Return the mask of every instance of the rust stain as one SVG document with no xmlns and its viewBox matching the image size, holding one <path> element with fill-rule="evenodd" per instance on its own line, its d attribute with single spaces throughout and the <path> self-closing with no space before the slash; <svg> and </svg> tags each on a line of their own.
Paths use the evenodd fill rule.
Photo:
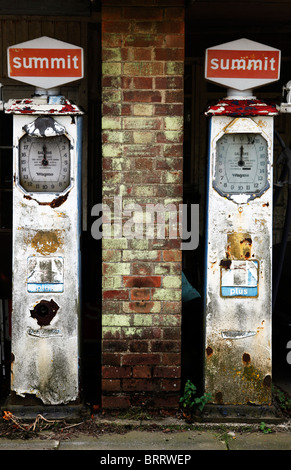
<svg viewBox="0 0 291 470">
<path fill-rule="evenodd" d="M 38 231 L 31 241 L 31 246 L 39 253 L 43 255 L 45 255 L 55 253 L 61 244 L 62 243 L 60 238 L 57 232 L 55 231 Z"/>
<path fill-rule="evenodd" d="M 222 267 L 226 269 L 230 269 L 230 268 L 232 261 L 229 259 L 225 260 L 221 260 L 220 265 Z"/>
<path fill-rule="evenodd" d="M 267 387 L 271 387 L 272 381 L 271 377 L 270 375 L 266 375 L 263 381 L 263 385 Z"/>
<path fill-rule="evenodd" d="M 252 241 L 251 234 L 238 232 L 234 232 L 227 235 L 227 248 L 226 257 L 234 259 L 248 259 L 251 257 Z"/>
<path fill-rule="evenodd" d="M 54 199 L 53 201 L 49 202 L 41 202 L 34 198 L 28 195 L 24 195 L 23 197 L 28 200 L 32 200 L 37 202 L 39 205 L 44 206 L 49 206 L 52 208 L 56 208 L 60 206 L 67 200 L 69 193 L 69 191 L 67 194 L 60 196 Z"/>
<path fill-rule="evenodd" d="M 213 350 L 209 345 L 206 349 L 207 356 L 210 357 L 213 355 Z"/>
<path fill-rule="evenodd" d="M 257 121 L 258 126 L 262 127 L 262 128 L 266 127 L 266 123 L 260 119 L 260 120 Z"/>
<path fill-rule="evenodd" d="M 262 326 L 258 326 L 257 329 L 257 333 L 259 333 L 264 330 L 264 326 L 265 320 L 262 320 L 261 325 Z"/>
<path fill-rule="evenodd" d="M 223 395 L 221 391 L 217 391 L 215 394 L 215 401 L 218 403 L 223 403 Z"/>
<path fill-rule="evenodd" d="M 247 365 L 248 364 L 251 362 L 251 358 L 249 354 L 250 353 L 244 353 L 242 357 L 242 359 L 243 363 Z"/>
</svg>

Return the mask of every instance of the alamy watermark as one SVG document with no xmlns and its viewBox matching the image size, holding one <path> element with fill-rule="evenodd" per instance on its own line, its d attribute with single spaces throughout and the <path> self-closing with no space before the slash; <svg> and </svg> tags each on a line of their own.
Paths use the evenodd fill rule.
<svg viewBox="0 0 291 470">
<path fill-rule="evenodd" d="M 110 239 L 114 238 L 118 239 L 122 238 L 131 239 L 153 239 L 157 240 L 168 239 L 175 239 L 180 240 L 180 248 L 183 250 L 193 250 L 197 248 L 199 244 L 199 204 L 191 204 L 190 207 L 185 204 L 176 204 L 172 203 L 167 205 L 147 203 L 143 205 L 132 203 L 125 204 L 121 196 L 115 196 L 112 207 L 104 203 L 99 203 L 93 206 L 91 213 L 91 217 L 98 217 L 93 223 L 91 227 L 91 234 L 94 239 L 99 239 L 103 238 Z"/>
</svg>

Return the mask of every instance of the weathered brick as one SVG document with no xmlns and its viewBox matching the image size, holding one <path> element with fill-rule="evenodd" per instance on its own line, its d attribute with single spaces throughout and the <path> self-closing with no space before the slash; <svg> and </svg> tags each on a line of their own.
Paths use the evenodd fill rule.
<svg viewBox="0 0 291 470">
<path fill-rule="evenodd" d="M 149 346 L 148 342 L 139 340 L 135 340 L 137 341 L 130 341 L 129 346 L 129 351 L 133 353 L 135 352 L 138 353 L 147 353 L 149 348 Z"/>
<path fill-rule="evenodd" d="M 110 88 L 121 88 L 121 86 L 122 80 L 120 76 L 104 76 L 102 79 L 102 87 L 105 88 L 109 87 Z"/>
<path fill-rule="evenodd" d="M 123 391 L 143 391 L 141 392 L 151 391 L 155 388 L 155 384 L 153 380 L 142 379 L 138 379 L 134 378 L 136 379 L 125 379 L 123 382 Z"/>
<path fill-rule="evenodd" d="M 102 50 L 102 60 L 104 61 L 113 62 L 117 61 L 120 62 L 121 60 L 121 49 L 120 47 L 110 48 L 107 49 L 103 47 Z"/>
<path fill-rule="evenodd" d="M 150 289 L 140 288 L 133 288 L 135 289 L 131 289 L 131 300 L 134 301 L 134 300 L 141 301 L 146 301 L 151 299 L 151 291 Z"/>
<path fill-rule="evenodd" d="M 166 46 L 171 47 L 182 47 L 184 48 L 184 35 L 170 34 L 165 36 L 165 42 Z M 179 88 L 181 87 L 176 87 Z"/>
<path fill-rule="evenodd" d="M 155 34 L 133 34 L 135 35 L 129 34 L 131 35 L 125 35 L 124 42 L 124 46 L 129 47 L 145 47 L 162 46 L 164 41 L 164 36 L 163 34 L 159 35 Z"/>
<path fill-rule="evenodd" d="M 130 326 L 130 317 L 126 315 L 121 314 L 117 314 L 111 313 L 113 314 L 108 314 L 104 313 L 102 317 L 102 320 L 103 326 L 112 326 L 119 327 L 126 326 Z"/>
<path fill-rule="evenodd" d="M 158 116 L 181 116 L 183 112 L 183 105 L 181 104 L 155 104 L 154 110 L 154 114 Z"/>
<path fill-rule="evenodd" d="M 151 251 L 150 250 L 146 251 L 136 251 L 138 250 L 132 251 L 127 250 L 123 252 L 123 257 L 124 261 L 135 261 L 139 260 L 146 261 L 150 260 L 153 261 L 160 261 L 161 257 L 161 253 L 159 250 L 155 250 Z"/>
<path fill-rule="evenodd" d="M 136 116 L 152 116 L 153 112 L 153 105 L 147 104 L 134 104 L 133 107 L 133 115 Z"/>
<path fill-rule="evenodd" d="M 165 64 L 165 73 L 168 75 L 179 75 L 177 74 L 183 75 L 184 63 L 185 62 L 180 62 L 174 61 L 176 62 L 167 61 Z"/>
<path fill-rule="evenodd" d="M 162 96 L 160 92 L 161 91 L 140 90 L 129 90 L 123 92 L 123 97 L 124 101 L 137 103 L 135 102 L 146 103 L 160 103 L 162 100 Z"/>
<path fill-rule="evenodd" d="M 125 198 L 124 202 L 143 204 L 169 201 L 178 204 L 182 201 L 183 127 L 184 9 L 182 0 L 168 0 L 167 6 L 158 0 L 149 1 L 146 8 L 141 0 L 133 2 L 129 0 L 104 0 L 102 7 L 102 117 L 103 199 L 111 208 L 113 196 L 121 195 Z M 102 316 L 103 338 L 102 347 L 103 369 L 102 384 L 103 388 L 102 407 L 112 409 L 133 406 L 156 406 L 162 403 L 165 408 L 178 407 L 180 369 L 181 283 L 180 278 L 181 268 L 180 239 L 169 239 L 167 226 L 165 239 L 102 239 L 103 257 L 103 309 Z M 109 227 L 111 236 L 111 217 L 103 227 Z M 128 221 L 128 217 L 119 220 L 124 223 Z M 135 222 L 143 223 L 141 216 Z"/>
<path fill-rule="evenodd" d="M 180 380 L 178 379 L 162 379 L 161 384 L 161 389 L 165 391 L 165 392 L 178 391 L 180 390 Z"/>
<path fill-rule="evenodd" d="M 184 33 L 184 23 L 181 21 L 167 21 L 162 22 L 158 22 L 156 23 L 156 27 L 157 33 L 170 34 L 180 34 Z"/>
<path fill-rule="evenodd" d="M 121 310 L 121 304 L 118 302 L 113 301 L 109 300 L 103 300 L 102 305 L 102 316 L 109 314 L 118 314 Z"/>
<path fill-rule="evenodd" d="M 113 62 L 109 63 L 104 62 L 102 65 L 102 71 L 104 77 L 104 75 L 115 76 L 119 76 L 121 73 L 121 65 L 122 64 Z"/>
<path fill-rule="evenodd" d="M 181 333 L 180 328 L 164 328 L 163 331 L 163 339 L 166 340 L 180 340 L 181 338 Z"/>
<path fill-rule="evenodd" d="M 121 105 L 116 103 L 103 103 L 102 106 L 102 112 L 103 116 L 109 116 L 107 115 L 114 116 L 120 116 L 121 114 Z"/>
<path fill-rule="evenodd" d="M 130 273 L 130 264 L 128 263 L 103 263 L 103 274 L 112 274 L 110 275 L 119 274 L 123 274 L 125 275 Z"/>
<path fill-rule="evenodd" d="M 124 302 L 123 305 L 123 310 L 124 312 L 133 313 L 156 313 L 160 312 L 161 308 L 161 306 L 160 302 L 156 301 L 147 301 L 141 300 L 143 301 L 138 301 Z"/>
<path fill-rule="evenodd" d="M 135 6 L 133 7 L 125 7 L 123 13 L 123 17 L 127 19 L 128 20 L 132 19 L 136 20 L 140 19 L 147 20 L 163 20 L 164 10 L 163 8 L 144 8 L 144 6 Z"/>
<path fill-rule="evenodd" d="M 159 315 L 153 315 L 153 325 L 163 326 L 164 327 L 180 327 L 181 322 L 181 318 L 179 314 L 175 315 L 175 314 L 180 312 L 173 312 L 174 314 L 169 314 L 170 312 L 166 313 L 165 311 L 166 314 L 163 313 Z M 180 303 L 179 306 L 180 308 Z"/>
<path fill-rule="evenodd" d="M 168 313 L 174 313 L 178 314 L 181 313 L 181 304 L 180 302 L 172 301 L 167 301 L 163 303 L 163 312 Z"/>
<path fill-rule="evenodd" d="M 153 270 L 153 267 L 151 263 L 143 262 L 133 262 L 132 265 L 132 273 L 135 275 L 148 275 L 152 274 Z"/>
<path fill-rule="evenodd" d="M 176 76 L 170 77 L 166 76 L 164 77 L 156 77 L 155 80 L 155 88 L 158 89 L 182 89 L 183 87 L 183 80 L 182 76 Z"/>
<path fill-rule="evenodd" d="M 124 286 L 129 287 L 160 287 L 161 285 L 161 276 L 123 276 L 123 280 Z"/>
<path fill-rule="evenodd" d="M 116 340 L 117 341 L 111 340 L 107 340 L 103 339 L 103 351 L 106 352 L 114 352 L 112 351 L 121 352 L 126 352 L 127 350 L 127 343 L 126 341 L 122 341 Z"/>
<path fill-rule="evenodd" d="M 133 87 L 136 89 L 153 89 L 153 78 L 151 77 L 133 77 Z"/>
<path fill-rule="evenodd" d="M 130 23 L 125 21 L 102 21 L 102 32 L 105 33 L 129 33 L 130 31 Z"/>
<path fill-rule="evenodd" d="M 125 300 L 129 298 L 129 291 L 120 289 L 121 290 L 103 290 L 103 298 L 106 299 L 114 299 Z"/>
<path fill-rule="evenodd" d="M 115 353 L 103 353 L 103 362 L 108 366 L 120 366 L 121 364 L 121 354 Z"/>
<path fill-rule="evenodd" d="M 181 261 L 182 257 L 182 253 L 181 250 L 170 250 L 168 251 L 164 251 L 163 253 L 163 257 L 164 261 Z"/>
<path fill-rule="evenodd" d="M 172 366 L 176 365 L 180 363 L 181 357 L 180 353 L 163 353 L 161 357 L 162 357 L 161 363 L 164 365 L 168 366 Z"/>
<path fill-rule="evenodd" d="M 154 377 L 173 378 L 177 378 L 181 376 L 181 367 L 170 367 L 158 366 L 153 368 L 153 375 Z"/>
<path fill-rule="evenodd" d="M 102 369 L 102 377 L 105 378 L 112 378 L 110 379 L 116 378 L 120 378 L 131 377 L 131 367 L 119 367 L 107 366 L 103 366 Z"/>
<path fill-rule="evenodd" d="M 121 339 L 121 328 L 113 327 L 109 327 L 103 326 L 102 331 L 102 336 L 103 340 L 113 340 L 113 339 L 117 340 Z"/>
<path fill-rule="evenodd" d="M 136 21 L 133 25 L 133 32 L 138 33 L 154 33 L 155 31 L 155 22 L 153 21 Z"/>
<path fill-rule="evenodd" d="M 162 126 L 162 122 L 161 118 L 157 117 L 153 118 L 143 117 L 128 117 L 123 119 L 123 123 L 124 129 L 131 129 L 136 130 L 136 129 L 145 131 L 146 130 L 157 130 L 161 129 Z"/>
<path fill-rule="evenodd" d="M 107 32 L 103 31 L 102 38 L 102 46 L 105 47 L 114 47 L 121 46 L 122 44 L 122 36 L 119 34 L 118 33 L 114 34 L 110 33 L 105 33 Z"/>
<path fill-rule="evenodd" d="M 180 300 L 181 296 L 181 290 L 179 289 L 173 289 L 159 288 L 161 289 L 156 289 L 154 293 L 153 294 L 153 300 L 165 300 L 163 301 L 170 300 Z"/>
<path fill-rule="evenodd" d="M 150 131 L 147 132 L 143 131 L 134 131 L 133 134 L 133 142 L 137 144 L 150 144 L 154 142 L 154 134 Z"/>
<path fill-rule="evenodd" d="M 158 354 L 141 354 L 135 353 L 137 354 L 127 354 L 123 356 L 123 364 L 126 365 L 151 365 L 160 364 L 161 360 L 160 359 L 160 355 Z"/>
<path fill-rule="evenodd" d="M 102 19 L 104 20 L 108 20 L 112 21 L 121 20 L 122 16 L 122 9 L 115 6 L 104 6 L 104 2 L 103 4 L 102 15 Z"/>
<path fill-rule="evenodd" d="M 164 341 L 152 341 L 152 352 L 178 352 L 180 349 L 180 345 L 181 347 L 180 341 L 172 341 L 166 340 Z"/>
<path fill-rule="evenodd" d="M 121 381 L 119 380 L 106 379 L 102 379 L 102 390 L 105 392 L 117 392 L 121 391 Z"/>
<path fill-rule="evenodd" d="M 181 20 L 185 19 L 184 18 L 184 8 L 180 7 L 173 7 L 171 8 L 166 8 L 165 11 L 165 19 L 169 20 L 173 20 L 176 21 L 180 19 Z"/>
<path fill-rule="evenodd" d="M 154 51 L 155 59 L 161 61 L 173 61 L 177 60 L 178 61 L 182 61 L 184 57 L 184 50 L 179 48 L 155 48 Z"/>
<path fill-rule="evenodd" d="M 163 279 L 163 286 L 166 288 L 181 288 L 181 276 L 165 276 Z"/>
<path fill-rule="evenodd" d="M 105 409 L 113 409 L 111 410 L 118 409 L 123 409 L 130 408 L 131 404 L 129 396 L 108 395 L 110 396 L 103 395 L 102 398 L 102 407 Z"/>
<path fill-rule="evenodd" d="M 117 262 L 121 260 L 121 250 L 105 249 L 102 252 L 102 259 L 105 261 Z"/>
<path fill-rule="evenodd" d="M 149 48 L 134 48 L 132 51 L 132 58 L 130 58 L 134 61 L 150 61 L 152 58 L 152 50 Z"/>
<path fill-rule="evenodd" d="M 137 62 L 124 63 L 123 68 L 123 73 L 124 75 L 133 76 L 151 76 L 162 75 L 164 70 L 164 66 L 163 62 L 145 62 L 135 61 Z"/>
<path fill-rule="evenodd" d="M 148 366 L 135 366 L 133 367 L 133 371 L 132 373 L 134 378 L 151 378 L 152 374 L 151 373 L 151 368 Z"/>
</svg>

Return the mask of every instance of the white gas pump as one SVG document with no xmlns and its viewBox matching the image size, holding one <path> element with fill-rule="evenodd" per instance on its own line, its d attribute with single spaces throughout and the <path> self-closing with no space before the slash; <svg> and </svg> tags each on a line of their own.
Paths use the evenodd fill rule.
<svg viewBox="0 0 291 470">
<path fill-rule="evenodd" d="M 24 398 L 38 398 L 43 405 L 65 405 L 69 403 L 78 403 L 80 396 L 80 350 L 79 346 L 80 300 L 81 168 L 82 142 L 82 110 L 50 87 L 51 70 L 46 81 L 41 80 L 42 90 L 38 90 L 32 99 L 12 100 L 5 104 L 5 112 L 13 115 L 13 282 L 12 305 L 12 337 L 11 404 L 25 404 Z M 61 53 L 61 47 L 49 52 L 42 37 L 38 54 L 46 54 L 50 57 Z M 28 49 L 24 49 L 27 58 L 29 53 L 36 54 L 30 40 Z M 36 71 L 33 71 L 33 83 L 37 82 Z M 58 76 L 58 85 L 64 80 Z M 65 52 L 68 56 L 68 44 Z M 21 81 L 30 81 L 22 77 Z M 23 51 L 15 46 L 16 51 Z M 42 77 L 46 74 L 41 69 Z M 34 47 L 39 43 L 35 40 Z"/>
<path fill-rule="evenodd" d="M 252 88 L 279 79 L 280 51 L 246 39 L 242 39 L 206 50 L 206 78 L 229 88 L 227 97 L 209 108 L 206 113 L 210 117 L 206 252 L 205 309 L 205 390 L 212 394 L 212 403 L 228 405 L 271 404 L 272 363 L 271 356 L 272 270 L 272 229 L 273 183 L 272 176 L 273 154 L 273 119 L 278 112 L 276 107 L 256 99 L 252 94 Z"/>
</svg>

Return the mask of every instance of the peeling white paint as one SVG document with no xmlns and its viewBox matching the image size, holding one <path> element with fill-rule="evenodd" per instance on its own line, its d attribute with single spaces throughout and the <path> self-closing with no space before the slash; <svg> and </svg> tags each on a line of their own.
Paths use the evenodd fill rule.
<svg viewBox="0 0 291 470">
<path fill-rule="evenodd" d="M 227 116 L 212 116 L 210 145 L 211 159 L 209 167 L 209 187 L 207 235 L 206 315 L 206 334 L 205 383 L 206 391 L 213 393 L 213 401 L 226 404 L 271 403 L 271 334 L 272 248 L 272 155 L 273 118 L 260 116 L 244 119 Z M 235 195 L 230 199 L 221 196 L 213 189 L 215 144 L 224 131 L 231 128 L 241 132 L 250 129 L 255 132 L 262 128 L 269 145 L 269 188 L 259 197 L 249 201 L 249 197 Z M 240 259 L 258 260 L 259 272 L 258 295 L 253 297 L 240 295 L 231 297 L 223 297 L 221 293 L 221 274 L 223 269 L 227 269 L 227 264 L 236 258 L 233 253 L 233 247 L 228 247 L 228 242 L 241 234 L 249 234 L 251 245 L 245 248 L 248 257 Z M 238 332 L 233 336 L 225 332 Z"/>
<path fill-rule="evenodd" d="M 29 124 L 41 114 L 41 107 L 37 106 L 37 114 L 14 114 L 14 163 L 13 172 L 14 176 L 13 197 L 13 300 L 12 323 L 12 375 L 11 388 L 18 396 L 34 395 L 42 400 L 44 404 L 52 405 L 65 404 L 79 399 L 79 303 L 80 251 L 79 247 L 80 231 L 80 175 L 81 145 L 79 132 L 80 118 L 63 115 L 56 116 L 59 124 L 65 128 L 73 144 L 71 150 L 71 185 L 68 193 L 62 199 L 62 194 L 28 193 L 23 191 L 18 183 L 18 140 L 23 134 L 24 125 Z M 48 325 L 39 325 L 37 319 L 31 317 L 31 311 L 43 300 L 55 302 L 59 308 Z M 56 264 L 61 258 L 62 264 L 58 272 L 49 273 L 48 269 L 56 270 Z M 63 288 L 55 291 L 56 279 L 63 282 Z M 34 290 L 29 292 L 28 284 L 29 278 L 34 280 Z M 45 272 L 33 273 L 32 269 L 34 256 L 36 269 Z"/>
</svg>

